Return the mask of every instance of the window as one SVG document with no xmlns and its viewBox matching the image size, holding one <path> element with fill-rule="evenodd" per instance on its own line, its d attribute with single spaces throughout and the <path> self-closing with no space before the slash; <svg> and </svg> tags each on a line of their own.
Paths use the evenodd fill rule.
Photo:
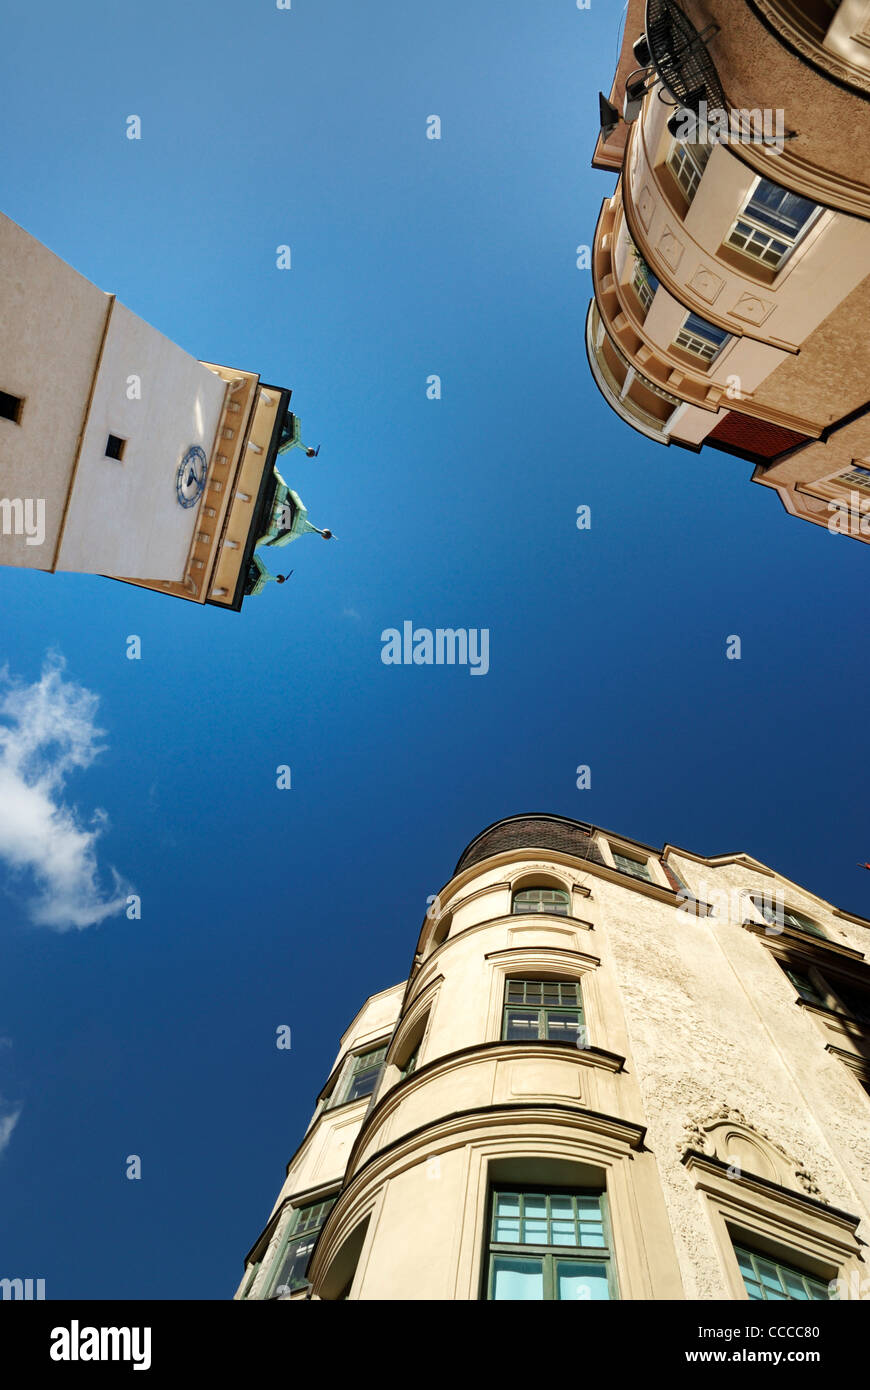
<svg viewBox="0 0 870 1390">
<path fill-rule="evenodd" d="M 792 909 L 785 908 L 778 902 L 765 895 L 750 894 L 750 899 L 768 924 L 783 928 L 787 927 L 811 934 L 822 939 L 827 939 L 824 931 L 814 921 L 803 914 Z"/>
<path fill-rule="evenodd" d="M 260 1261 L 255 1261 L 247 1267 L 245 1274 L 244 1282 L 239 1297 L 241 1301 L 248 1297 L 260 1267 Z"/>
<path fill-rule="evenodd" d="M 637 254 L 635 262 L 635 270 L 632 285 L 640 301 L 645 315 L 649 311 L 656 291 L 659 287 L 659 281 L 650 269 L 646 262 L 641 256 Z"/>
<path fill-rule="evenodd" d="M 726 237 L 726 244 L 774 270 L 779 268 L 819 210 L 816 204 L 789 191 L 762 177 L 757 186 Z"/>
<path fill-rule="evenodd" d="M 870 1024 L 870 994 L 859 988 L 855 988 L 850 985 L 841 985 L 835 978 L 832 987 L 836 997 L 850 1017 L 862 1023 Z"/>
<path fill-rule="evenodd" d="M 586 1043 L 581 990 L 578 983 L 555 980 L 509 979 L 506 984 L 502 1040 L 532 1042 L 545 1040 L 559 1042 L 569 1046 L 584 1047 Z"/>
<path fill-rule="evenodd" d="M 117 436 L 109 434 L 106 445 L 105 456 L 108 458 L 121 461 L 123 457 L 126 441 Z"/>
<path fill-rule="evenodd" d="M 405 1063 L 400 1069 L 400 1074 L 402 1081 L 413 1074 L 416 1068 L 422 1043 L 420 1040 L 416 1045 Z"/>
<path fill-rule="evenodd" d="M 693 200 L 711 152 L 710 145 L 674 140 L 666 162 L 690 204 Z"/>
<path fill-rule="evenodd" d="M 726 331 L 710 324 L 694 313 L 689 312 L 674 341 L 674 345 L 710 364 L 717 358 L 730 337 Z"/>
<path fill-rule="evenodd" d="M 23 404 L 23 400 L 9 393 L 0 391 L 0 418 L 5 419 L 17 424 L 20 423 L 21 412 Z"/>
<path fill-rule="evenodd" d="M 386 1052 L 386 1045 L 377 1049 L 352 1056 L 346 1063 L 334 1093 L 334 1097 L 329 1103 L 331 1107 L 351 1102 L 371 1094 L 374 1090 L 379 1076 Z"/>
<path fill-rule="evenodd" d="M 801 998 L 809 1002 L 823 1007 L 827 1007 L 825 998 L 817 988 L 808 974 L 790 967 L 782 966 L 784 972 L 794 986 Z"/>
<path fill-rule="evenodd" d="M 870 469 L 857 464 L 853 464 L 850 470 L 838 476 L 836 481 L 842 483 L 870 492 Z"/>
<path fill-rule="evenodd" d="M 292 1213 L 267 1296 L 272 1297 L 304 1287 L 306 1283 L 305 1273 L 318 1235 L 336 1199 L 332 1196 L 322 1201 L 298 1208 Z"/>
<path fill-rule="evenodd" d="M 512 909 L 514 914 L 529 913 L 539 913 L 569 916 L 570 900 L 569 894 L 566 890 L 541 887 L 534 887 L 514 893 Z"/>
<path fill-rule="evenodd" d="M 500 1301 L 580 1300 L 599 1301 L 617 1297 L 603 1192 L 551 1192 L 493 1191 L 487 1298 Z"/>
<path fill-rule="evenodd" d="M 742 1277 L 750 1300 L 783 1301 L 793 1300 L 808 1301 L 827 1301 L 830 1297 L 827 1283 L 798 1269 L 761 1255 L 751 1250 L 735 1245 L 735 1252 Z"/>
<path fill-rule="evenodd" d="M 788 965 L 782 964 L 783 970 L 802 998 L 808 1002 L 845 1014 L 859 1022 L 870 1024 L 870 992 L 848 982 L 840 983 L 836 977 L 827 980 L 814 971 L 815 978 L 821 983 L 817 986 L 812 975 Z"/>
<path fill-rule="evenodd" d="M 652 882 L 652 877 L 646 862 L 635 859 L 616 850 L 612 850 L 615 867 L 619 870 L 641 879 Z"/>
</svg>

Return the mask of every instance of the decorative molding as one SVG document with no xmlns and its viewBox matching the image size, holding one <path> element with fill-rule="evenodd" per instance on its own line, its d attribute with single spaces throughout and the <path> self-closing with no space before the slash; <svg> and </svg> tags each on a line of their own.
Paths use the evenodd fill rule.
<svg viewBox="0 0 870 1390">
<path fill-rule="evenodd" d="M 684 246 L 672 229 L 666 226 L 658 242 L 657 249 L 666 265 L 672 270 L 676 271 L 683 254 Z"/>
<path fill-rule="evenodd" d="M 772 302 L 765 301 L 759 297 L 748 292 L 744 292 L 737 301 L 730 312 L 735 317 L 758 326 L 764 323 L 772 311 L 774 306 Z"/>
<path fill-rule="evenodd" d="M 640 219 L 645 229 L 648 231 L 655 208 L 655 202 L 648 186 L 645 184 L 641 192 L 637 201 L 637 208 Z"/>
<path fill-rule="evenodd" d="M 683 1137 L 676 1145 L 683 1161 L 693 1152 L 729 1165 L 736 1165 L 741 1176 L 743 1169 L 757 1177 L 785 1188 L 796 1187 L 808 1196 L 827 1205 L 814 1176 L 800 1158 L 796 1159 L 765 1130 L 750 1125 L 743 1113 L 724 1102 L 704 1117 L 697 1114 L 686 1121 L 683 1128 Z M 740 1147 L 736 1153 L 733 1147 L 735 1139 Z"/>
<path fill-rule="evenodd" d="M 688 288 L 693 290 L 701 299 L 710 304 L 714 303 L 725 283 L 723 278 L 702 264 L 694 273 L 692 277 L 688 282 Z"/>
</svg>

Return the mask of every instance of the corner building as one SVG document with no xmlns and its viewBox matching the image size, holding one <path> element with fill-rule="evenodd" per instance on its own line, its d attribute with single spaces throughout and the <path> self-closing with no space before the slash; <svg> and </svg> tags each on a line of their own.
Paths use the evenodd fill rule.
<svg viewBox="0 0 870 1390">
<path fill-rule="evenodd" d="M 697 452 L 712 448 L 754 464 L 752 480 L 775 491 L 789 514 L 867 543 L 870 539 L 870 8 L 866 0 L 683 0 L 629 0 L 621 51 L 592 164 L 618 176 L 615 191 L 602 205 L 593 239 L 593 298 L 586 321 L 586 349 L 594 381 L 614 412 L 645 438 Z M 726 118 L 724 139 L 707 120 L 715 111 Z M 679 111 L 698 118 L 693 132 L 674 118 Z"/>
<path fill-rule="evenodd" d="M 473 839 L 424 920 L 408 980 L 367 999 L 350 1025 L 269 1220 L 247 1257 L 236 1299 L 814 1300 L 867 1296 L 870 1284 L 861 1245 L 870 1237 L 870 923 L 830 905 L 743 852 L 705 857 L 666 844 L 661 851 L 565 817 L 534 814 L 501 820 Z"/>
</svg>

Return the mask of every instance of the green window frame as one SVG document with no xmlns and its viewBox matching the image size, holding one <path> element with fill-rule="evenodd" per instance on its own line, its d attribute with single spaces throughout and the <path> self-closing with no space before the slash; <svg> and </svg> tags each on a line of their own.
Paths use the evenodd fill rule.
<svg viewBox="0 0 870 1390">
<path fill-rule="evenodd" d="M 292 1213 L 278 1252 L 269 1282 L 267 1298 L 277 1297 L 279 1292 L 293 1292 L 307 1285 L 306 1271 L 318 1236 L 336 1199 L 331 1197 L 296 1208 Z"/>
<path fill-rule="evenodd" d="M 805 972 L 783 965 L 784 972 L 794 986 L 801 998 L 811 1003 L 824 1007 L 828 1007 L 826 999 L 813 982 L 810 976 Z"/>
<path fill-rule="evenodd" d="M 259 1270 L 262 1262 L 258 1260 L 247 1266 L 241 1291 L 239 1295 L 239 1301 L 247 1300 Z"/>
<path fill-rule="evenodd" d="M 825 940 L 829 938 L 820 926 L 804 914 L 793 909 L 781 908 L 767 896 L 762 894 L 750 894 L 750 899 L 769 925 L 792 928 Z"/>
<path fill-rule="evenodd" d="M 406 1079 L 413 1074 L 416 1069 L 422 1044 L 422 1038 L 414 1048 L 405 1063 L 400 1069 L 400 1076 L 402 1080 Z"/>
<path fill-rule="evenodd" d="M 513 893 L 512 906 L 512 914 L 535 913 L 570 916 L 570 896 L 567 890 L 542 886 L 538 887 L 532 886 Z"/>
<path fill-rule="evenodd" d="M 619 1298 L 612 1249 L 612 1241 L 605 1192 L 600 1189 L 548 1189 L 529 1190 L 497 1185 L 491 1190 L 486 1291 L 487 1301 L 605 1301 Z"/>
<path fill-rule="evenodd" d="M 581 986 L 577 981 L 510 978 L 506 981 L 504 1001 L 502 1040 L 517 1042 L 549 1041 L 580 1048 L 585 1047 L 587 1043 Z"/>
<path fill-rule="evenodd" d="M 619 870 L 635 877 L 650 882 L 654 882 L 646 861 L 638 860 L 611 847 L 611 852 L 613 856 L 615 867 Z"/>
<path fill-rule="evenodd" d="M 743 1246 L 735 1244 L 734 1250 L 749 1299 L 753 1301 L 829 1301 L 831 1296 L 827 1282 L 809 1274 L 797 1267 L 789 1265 Z"/>
<path fill-rule="evenodd" d="M 334 1097 L 329 1103 L 328 1109 L 347 1104 L 372 1094 L 376 1086 L 382 1069 L 387 1049 L 386 1044 L 378 1048 L 352 1055 L 347 1061 L 335 1089 Z"/>
</svg>

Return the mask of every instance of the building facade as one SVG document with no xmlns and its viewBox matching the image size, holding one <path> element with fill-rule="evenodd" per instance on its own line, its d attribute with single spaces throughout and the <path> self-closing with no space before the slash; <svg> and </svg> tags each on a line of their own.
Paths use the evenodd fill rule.
<svg viewBox="0 0 870 1390">
<path fill-rule="evenodd" d="M 870 923 L 832 906 L 745 853 L 705 857 L 668 845 L 659 850 L 562 816 L 524 815 L 498 822 L 472 840 L 423 921 L 408 979 L 367 999 L 349 1027 L 268 1221 L 248 1255 L 236 1299 L 603 1300 L 820 1299 L 870 1297 L 870 1269 L 862 1253 L 870 1228 Z"/>
<path fill-rule="evenodd" d="M 621 52 L 592 163 L 618 175 L 615 192 L 601 205 L 592 252 L 593 293 L 586 324 L 587 354 L 594 379 L 611 408 L 644 437 L 699 452 L 706 445 L 753 463 L 753 480 L 775 491 L 790 514 L 866 542 L 870 537 L 870 6 L 867 0 L 684 0 L 629 0 Z"/>
<path fill-rule="evenodd" d="M 278 455 L 301 443 L 299 422 L 290 410 L 290 390 L 264 384 L 255 373 L 198 361 L 82 276 L 8 218 L 0 215 L 0 259 L 4 274 L 0 300 L 0 564 L 50 571 L 74 571 L 105 575 L 197 603 L 239 610 L 246 594 L 262 590 L 267 570 L 253 555 L 258 544 L 275 542 L 273 511 L 283 483 L 275 468 Z"/>
</svg>

